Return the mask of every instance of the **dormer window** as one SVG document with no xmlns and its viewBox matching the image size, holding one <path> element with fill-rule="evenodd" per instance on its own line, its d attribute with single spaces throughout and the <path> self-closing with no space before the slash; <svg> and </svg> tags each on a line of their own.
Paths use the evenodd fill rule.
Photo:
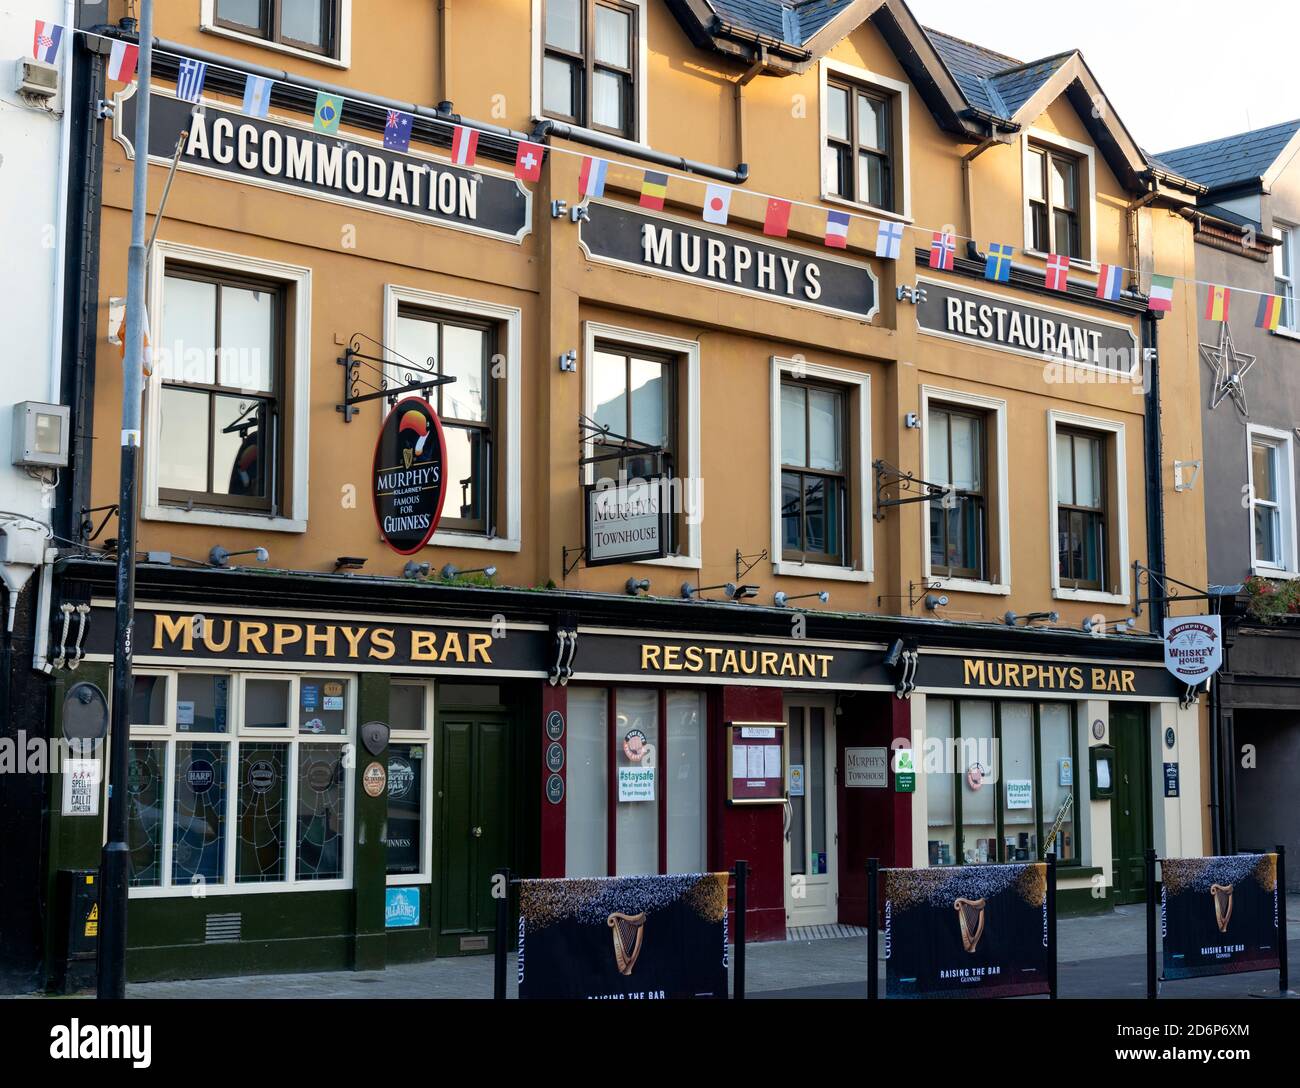
<svg viewBox="0 0 1300 1088">
<path fill-rule="evenodd" d="M 616 0 L 545 0 L 542 72 L 542 111 L 546 116 L 635 140 L 637 129 L 637 104 L 638 10 L 634 5 Z"/>
</svg>

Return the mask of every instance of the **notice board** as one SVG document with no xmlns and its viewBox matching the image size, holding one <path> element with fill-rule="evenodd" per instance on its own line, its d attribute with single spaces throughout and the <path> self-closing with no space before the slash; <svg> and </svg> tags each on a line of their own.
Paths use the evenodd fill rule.
<svg viewBox="0 0 1300 1088">
<path fill-rule="evenodd" d="M 783 802 L 787 795 L 788 755 L 786 745 L 786 723 L 782 722 L 730 722 L 727 726 L 728 799 L 734 803 L 762 803 Z"/>
</svg>

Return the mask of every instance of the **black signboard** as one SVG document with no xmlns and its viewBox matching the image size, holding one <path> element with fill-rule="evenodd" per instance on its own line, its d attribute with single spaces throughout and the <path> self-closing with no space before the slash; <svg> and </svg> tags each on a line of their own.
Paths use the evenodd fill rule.
<svg viewBox="0 0 1300 1088">
<path fill-rule="evenodd" d="M 1280 968 L 1279 903 L 1276 853 L 1161 860 L 1161 903 L 1164 979 L 1176 979 Z"/>
<path fill-rule="evenodd" d="M 408 397 L 398 402 L 385 419 L 376 445 L 373 463 L 372 490 L 377 524 L 384 540 L 397 554 L 410 555 L 422 549 L 433 534 L 440 518 L 445 497 L 444 481 L 446 457 L 445 439 L 438 416 L 427 402 L 417 397 Z"/>
<path fill-rule="evenodd" d="M 894 869 L 885 871 L 885 928 L 886 996 L 892 998 L 947 997 L 1003 997 L 1050 993 L 1051 987 L 1049 924 L 1046 863 L 965 866 L 952 868 Z"/>
<path fill-rule="evenodd" d="M 1125 375 L 1132 373 L 1139 362 L 1137 337 L 1128 325 L 1083 316 L 1077 313 L 1030 304 L 1004 295 L 960 287 L 936 280 L 918 279 L 917 328 L 929 334 L 1049 361 L 1082 363 Z"/>
<path fill-rule="evenodd" d="M 1106 695 L 1112 697 L 1145 698 L 1177 698 L 1181 693 L 1180 684 L 1162 665 L 1022 656 L 995 657 L 971 654 L 922 653 L 916 679 L 918 686 L 930 691 L 1005 691 L 1082 696 Z"/>
<path fill-rule="evenodd" d="M 728 985 L 727 944 L 727 872 L 614 878 L 521 881 L 517 968 L 520 999 L 614 999 L 726 998 Z"/>
<path fill-rule="evenodd" d="M 513 177 L 477 166 L 471 169 L 454 166 L 444 159 L 389 150 L 382 143 L 350 134 L 319 134 L 311 128 L 248 115 L 205 101 L 202 113 L 192 114 L 193 105 L 165 92 L 151 93 L 150 159 L 170 163 L 181 131 L 189 133 L 179 161 L 179 169 L 290 192 L 515 242 L 521 241 L 531 230 L 531 193 Z M 134 156 L 136 84 L 116 96 L 116 139 Z"/>
<path fill-rule="evenodd" d="M 857 263 L 723 229 L 702 227 L 698 223 L 665 215 L 650 215 L 629 206 L 592 201 L 587 204 L 588 219 L 580 224 L 580 241 L 588 258 L 663 276 L 869 321 L 878 309 L 877 279 L 866 263 Z"/>
</svg>

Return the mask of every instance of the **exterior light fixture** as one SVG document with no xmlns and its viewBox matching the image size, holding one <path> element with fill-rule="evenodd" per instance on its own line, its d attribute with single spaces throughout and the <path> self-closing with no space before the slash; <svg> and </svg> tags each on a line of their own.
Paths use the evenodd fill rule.
<svg viewBox="0 0 1300 1088">
<path fill-rule="evenodd" d="M 777 591 L 774 595 L 774 603 L 776 607 L 784 608 L 792 601 L 816 597 L 823 604 L 828 603 L 830 595 L 828 591 L 822 591 L 792 596 L 782 591 Z"/>
<path fill-rule="evenodd" d="M 364 557 L 348 556 L 340 556 L 335 559 L 334 566 L 334 573 L 343 570 L 348 571 L 359 570 L 363 568 L 368 560 Z"/>
<path fill-rule="evenodd" d="M 219 545 L 215 545 L 209 552 L 209 564 L 216 567 L 227 568 L 231 559 L 247 555 L 253 555 L 258 563 L 266 564 L 269 560 L 269 551 L 264 547 L 232 552 Z"/>
<path fill-rule="evenodd" d="M 628 595 L 635 597 L 643 592 L 648 593 L 651 585 L 650 579 L 641 579 L 629 578 L 625 585 L 625 590 Z"/>
<path fill-rule="evenodd" d="M 729 596 L 734 600 L 740 600 L 753 598 L 758 596 L 760 589 L 759 585 L 747 584 L 743 584 L 739 585 L 729 584 Z"/>
<path fill-rule="evenodd" d="M 404 577 L 408 579 L 414 580 L 427 577 L 431 569 L 429 562 L 417 562 L 413 560 L 409 560 L 405 565 L 402 572 Z"/>
<path fill-rule="evenodd" d="M 1128 633 L 1136 627 L 1136 621 L 1132 616 L 1117 620 L 1105 620 L 1104 618 L 1088 617 L 1082 621 L 1081 627 L 1084 632 L 1105 634 L 1108 626 L 1113 627 L 1113 633 Z"/>
<path fill-rule="evenodd" d="M 945 594 L 936 595 L 934 594 L 927 594 L 924 600 L 925 606 L 929 611 L 934 611 L 949 604 L 949 597 Z"/>
<path fill-rule="evenodd" d="M 681 596 L 685 599 L 698 598 L 698 595 L 715 590 L 722 590 L 728 600 L 735 600 L 756 597 L 760 589 L 756 585 L 728 583 L 696 588 L 689 582 L 684 582 L 681 587 Z"/>
<path fill-rule="evenodd" d="M 1013 611 L 1008 611 L 1003 615 L 1004 623 L 1009 626 L 1016 626 L 1021 621 L 1027 626 L 1035 622 L 1044 621 L 1055 623 L 1059 621 L 1059 613 L 1055 611 L 1032 612 L 1024 615 L 1019 615 Z"/>
<path fill-rule="evenodd" d="M 440 570 L 440 576 L 443 580 L 450 581 L 460 576 L 478 573 L 482 574 L 488 579 L 494 578 L 498 569 L 494 566 L 464 570 L 458 569 L 455 565 L 448 563 Z"/>
<path fill-rule="evenodd" d="M 896 639 L 891 645 L 884 659 L 883 664 L 888 668 L 895 668 L 901 659 L 904 651 L 904 642 L 900 639 Z"/>
</svg>

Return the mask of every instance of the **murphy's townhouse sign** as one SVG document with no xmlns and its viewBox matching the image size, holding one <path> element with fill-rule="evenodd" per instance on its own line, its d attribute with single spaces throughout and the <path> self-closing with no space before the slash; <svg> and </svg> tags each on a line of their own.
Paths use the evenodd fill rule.
<svg viewBox="0 0 1300 1088">
<path fill-rule="evenodd" d="M 1137 340 L 1131 329 L 1123 324 L 1084 317 L 1074 313 L 1033 305 L 1007 297 L 922 278 L 917 284 L 924 290 L 924 297 L 917 305 L 918 329 L 929 334 L 1049 361 L 1080 363 L 1127 375 L 1133 371 L 1139 359 Z"/>
<path fill-rule="evenodd" d="M 194 116 L 191 104 L 164 92 L 151 94 L 150 159 L 161 164 L 171 162 L 180 132 L 188 131 L 178 168 L 276 189 L 516 242 L 521 241 L 531 229 L 531 194 L 515 178 L 480 168 L 464 169 L 434 157 L 390 151 L 377 142 L 351 134 L 327 135 L 302 127 L 227 110 L 208 103 Z M 135 83 L 116 97 L 115 138 L 134 156 L 135 116 Z"/>
<path fill-rule="evenodd" d="M 630 207 L 591 200 L 587 206 L 588 219 L 579 225 L 582 248 L 591 260 L 868 321 L 878 310 L 877 280 L 868 266 L 791 247 L 774 245 L 751 236 L 701 226 L 675 217 L 650 215 Z"/>
</svg>

